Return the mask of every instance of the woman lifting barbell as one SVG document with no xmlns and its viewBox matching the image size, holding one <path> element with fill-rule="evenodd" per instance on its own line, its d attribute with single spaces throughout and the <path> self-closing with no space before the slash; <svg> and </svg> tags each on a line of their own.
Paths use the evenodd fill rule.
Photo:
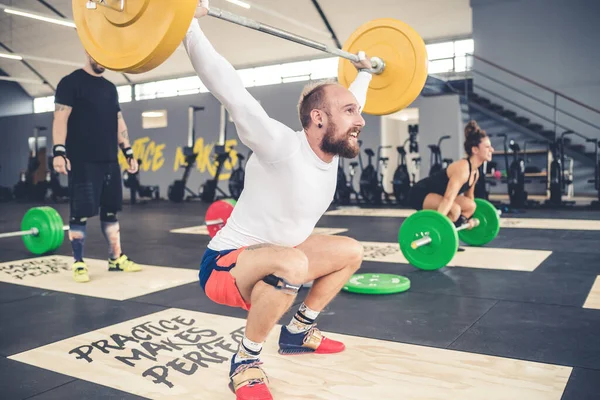
<svg viewBox="0 0 600 400">
<path fill-rule="evenodd" d="M 468 157 L 453 162 L 446 168 L 416 183 L 410 190 L 408 198 L 408 204 L 417 210 L 428 209 L 437 211 L 449 217 L 454 223 L 457 228 L 467 222 L 475 211 L 474 192 L 475 185 L 479 177 L 478 169 L 485 161 L 490 162 L 494 150 L 485 131 L 478 126 L 477 122 L 472 120 L 466 126 L 464 131 L 465 135 L 464 149 Z"/>
</svg>

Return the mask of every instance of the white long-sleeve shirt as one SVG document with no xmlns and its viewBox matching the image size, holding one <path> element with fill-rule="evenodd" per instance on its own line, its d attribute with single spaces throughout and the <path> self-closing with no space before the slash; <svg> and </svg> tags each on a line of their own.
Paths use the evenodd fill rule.
<svg viewBox="0 0 600 400">
<path fill-rule="evenodd" d="M 284 246 L 296 246 L 308 238 L 319 220 L 332 202 L 337 182 L 338 155 L 329 163 L 320 159 L 310 147 L 304 131 L 296 131 L 269 117 L 263 108 L 248 92 L 232 65 L 217 53 L 200 28 L 198 21 L 194 18 L 184 40 L 184 45 L 194 68 L 203 83 L 228 111 L 235 125 L 240 141 L 253 151 L 246 164 L 244 189 L 226 224 L 209 243 L 208 248 L 216 250 L 236 249 L 245 246 L 266 243 Z M 348 90 L 353 93 L 362 110 L 366 101 L 366 94 L 371 78 L 371 73 L 360 72 Z"/>
</svg>

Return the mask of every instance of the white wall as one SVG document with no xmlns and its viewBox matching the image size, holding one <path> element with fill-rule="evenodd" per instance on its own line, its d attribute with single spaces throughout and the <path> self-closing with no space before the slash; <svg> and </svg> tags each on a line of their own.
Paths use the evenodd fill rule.
<svg viewBox="0 0 600 400">
<path fill-rule="evenodd" d="M 433 144 L 437 144 L 440 137 L 446 135 L 452 136 L 451 138 L 444 141 L 441 145 L 442 158 L 448 158 L 455 160 L 464 156 L 463 144 L 464 140 L 464 128 L 462 120 L 459 97 L 458 95 L 444 95 L 446 96 L 428 97 L 421 98 L 419 102 L 419 151 L 422 159 L 420 173 L 421 177 L 425 177 L 429 175 L 431 153 L 428 145 Z"/>
<path fill-rule="evenodd" d="M 600 110 L 600 76 L 598 72 L 600 64 L 600 54 L 598 47 L 600 40 L 600 0 L 471 0 L 473 15 L 473 37 L 475 45 L 475 54 L 481 57 L 595 108 Z M 475 68 L 536 96 L 551 104 L 554 104 L 554 95 L 550 92 L 528 84 L 479 61 L 475 61 Z M 480 76 L 475 75 L 475 84 L 483 85 L 496 93 L 510 98 L 517 97 L 519 103 L 552 120 L 554 116 L 553 107 L 546 107 L 524 96 L 520 96 Z M 600 115 L 559 98 L 558 106 L 569 112 L 600 126 Z M 558 113 L 558 122 L 585 135 L 600 137 L 600 130 L 581 124 L 564 114 Z M 525 116 L 540 123 L 553 130 L 553 122 L 544 121 L 519 110 Z M 501 105 L 502 99 L 490 98 Z"/>
</svg>

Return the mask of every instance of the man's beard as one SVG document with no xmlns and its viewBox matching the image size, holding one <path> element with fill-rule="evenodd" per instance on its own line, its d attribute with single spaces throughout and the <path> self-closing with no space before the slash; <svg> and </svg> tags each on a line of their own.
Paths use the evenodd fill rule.
<svg viewBox="0 0 600 400">
<path fill-rule="evenodd" d="M 105 68 L 96 63 L 92 62 L 91 65 L 93 71 L 98 74 L 102 74 L 105 70 Z"/>
<path fill-rule="evenodd" d="M 356 157 L 359 153 L 360 149 L 357 144 L 353 146 L 350 142 L 350 133 L 355 129 L 351 129 L 347 131 L 345 136 L 338 140 L 335 140 L 335 132 L 337 127 L 334 123 L 330 122 L 327 128 L 321 144 L 321 150 L 327 153 L 338 155 L 341 157 L 350 159 Z"/>
</svg>

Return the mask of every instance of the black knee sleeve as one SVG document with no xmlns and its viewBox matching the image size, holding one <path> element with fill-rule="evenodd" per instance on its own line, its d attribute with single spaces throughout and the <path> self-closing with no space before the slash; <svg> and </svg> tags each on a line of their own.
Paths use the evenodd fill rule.
<svg viewBox="0 0 600 400">
<path fill-rule="evenodd" d="M 101 208 L 100 211 L 100 221 L 105 222 L 109 222 L 113 223 L 118 221 L 117 218 L 117 214 L 116 210 Z"/>
<path fill-rule="evenodd" d="M 300 289 L 302 285 L 295 285 L 290 283 L 284 279 L 271 274 L 263 278 L 263 282 L 264 282 L 287 294 L 296 295 Z"/>
<path fill-rule="evenodd" d="M 70 217 L 69 221 L 70 225 L 76 225 L 85 226 L 87 222 L 87 217 Z"/>
</svg>

